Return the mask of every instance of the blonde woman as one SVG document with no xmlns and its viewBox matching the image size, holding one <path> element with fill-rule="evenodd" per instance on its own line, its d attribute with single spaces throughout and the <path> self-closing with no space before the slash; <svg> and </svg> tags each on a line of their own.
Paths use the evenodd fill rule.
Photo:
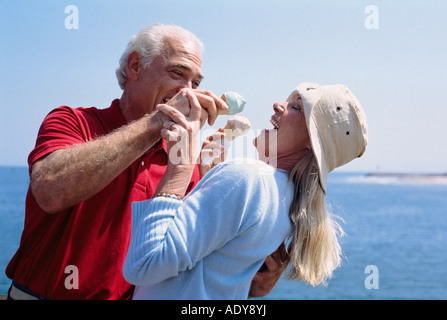
<svg viewBox="0 0 447 320">
<path fill-rule="evenodd" d="M 276 169 L 261 161 L 230 161 L 218 165 L 207 174 L 187 197 L 183 198 L 193 168 L 191 164 L 169 164 L 154 198 L 133 204 L 132 237 L 123 270 L 124 277 L 136 287 L 133 299 L 247 299 L 251 281 L 267 256 L 285 241 L 288 245 L 289 263 L 289 277 L 315 285 L 326 282 L 340 263 L 341 249 L 337 238 L 343 232 L 325 206 L 327 176 L 330 171 L 362 155 L 366 149 L 367 139 L 366 118 L 359 102 L 345 85 L 322 86 L 311 83 L 302 83 L 291 93 L 286 102 L 274 103 L 274 114 L 271 118 L 274 129 L 264 131 L 254 141 L 258 151 L 274 147 L 264 143 L 269 135 L 276 134 Z M 191 109 L 187 117 L 166 105 L 158 107 L 168 118 L 161 133 L 167 141 L 177 141 L 178 134 L 190 134 L 189 151 L 192 155 L 197 149 L 195 137 L 199 128 L 200 106 L 192 93 L 188 93 Z M 171 142 L 168 147 L 173 147 L 175 143 Z"/>
</svg>

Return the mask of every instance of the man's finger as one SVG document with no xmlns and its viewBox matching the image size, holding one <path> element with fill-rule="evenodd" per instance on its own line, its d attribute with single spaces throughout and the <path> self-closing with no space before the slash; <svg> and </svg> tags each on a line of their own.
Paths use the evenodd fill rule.
<svg viewBox="0 0 447 320">
<path fill-rule="evenodd" d="M 213 125 L 218 115 L 218 110 L 226 110 L 229 108 L 224 101 L 220 98 L 210 91 L 206 90 L 200 90 L 196 89 L 194 92 L 199 100 L 201 107 L 207 110 L 208 116 L 208 124 Z"/>
<path fill-rule="evenodd" d="M 191 109 L 190 108 L 189 119 L 193 121 L 200 120 L 202 112 L 202 108 L 200 103 L 197 97 L 194 93 L 189 90 L 187 92 L 187 96 L 189 100 Z"/>
</svg>

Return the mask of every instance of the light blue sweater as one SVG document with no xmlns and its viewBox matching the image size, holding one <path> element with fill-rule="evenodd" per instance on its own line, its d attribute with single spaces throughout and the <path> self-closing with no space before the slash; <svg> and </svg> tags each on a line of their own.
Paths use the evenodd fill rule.
<svg viewBox="0 0 447 320">
<path fill-rule="evenodd" d="M 293 184 L 288 179 L 288 174 L 284 171 L 275 170 L 263 162 L 250 160 L 227 162 L 217 166 L 209 172 L 183 201 L 158 197 L 145 201 L 133 203 L 132 230 L 130 244 L 123 269 L 123 275 L 128 282 L 136 285 L 133 299 L 247 299 L 251 281 L 267 256 L 277 249 L 292 230 L 288 212 L 293 194 Z"/>
</svg>

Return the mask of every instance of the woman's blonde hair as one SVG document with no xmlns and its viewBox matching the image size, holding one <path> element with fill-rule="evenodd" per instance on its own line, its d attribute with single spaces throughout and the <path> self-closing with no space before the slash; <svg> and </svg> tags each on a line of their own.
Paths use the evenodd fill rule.
<svg viewBox="0 0 447 320">
<path fill-rule="evenodd" d="M 339 243 L 338 238 L 343 235 L 343 231 L 339 224 L 334 220 L 335 216 L 329 213 L 326 208 L 325 195 L 320 185 L 319 179 L 318 168 L 313 152 L 310 150 L 295 166 L 290 174 L 290 178 L 293 182 L 295 186 L 294 197 L 289 210 L 289 215 L 293 225 L 293 233 L 289 240 L 288 253 L 289 251 L 289 265 L 288 278 L 307 282 L 314 286 L 320 284 L 326 285 L 326 280 L 330 278 L 333 272 L 341 263 L 341 249 Z"/>
</svg>

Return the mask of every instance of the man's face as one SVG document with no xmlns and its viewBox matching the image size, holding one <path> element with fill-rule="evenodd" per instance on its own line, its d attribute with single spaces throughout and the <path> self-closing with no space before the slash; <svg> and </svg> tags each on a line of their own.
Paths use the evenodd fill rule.
<svg viewBox="0 0 447 320">
<path fill-rule="evenodd" d="M 197 88 L 203 78 L 201 71 L 201 54 L 198 48 L 194 44 L 174 39 L 167 40 L 167 50 L 153 60 L 148 67 L 140 69 L 138 79 L 132 86 L 132 95 L 136 103 L 135 107 L 138 109 L 139 117 L 152 112 L 157 104 L 164 103 L 184 88 Z"/>
</svg>

